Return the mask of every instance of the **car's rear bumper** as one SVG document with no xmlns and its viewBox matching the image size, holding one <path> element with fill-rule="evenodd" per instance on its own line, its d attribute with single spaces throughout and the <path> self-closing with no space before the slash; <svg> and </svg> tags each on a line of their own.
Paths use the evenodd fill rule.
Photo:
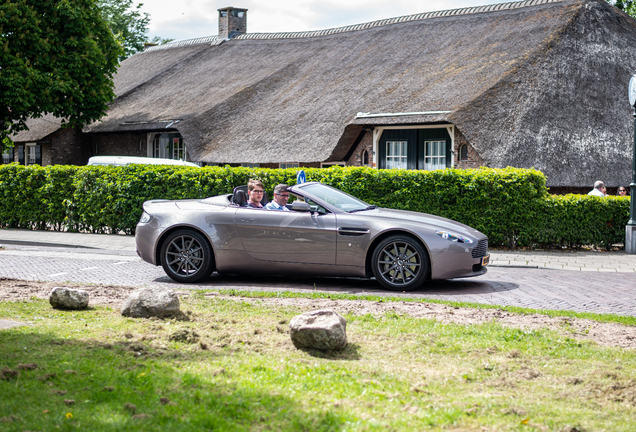
<svg viewBox="0 0 636 432">
<path fill-rule="evenodd" d="M 156 258 L 156 253 L 155 246 L 157 242 L 157 239 L 161 231 L 157 227 L 152 225 L 152 221 L 149 223 L 138 223 L 136 229 L 135 238 L 137 254 L 145 261 L 155 265 L 159 265 Z"/>
</svg>

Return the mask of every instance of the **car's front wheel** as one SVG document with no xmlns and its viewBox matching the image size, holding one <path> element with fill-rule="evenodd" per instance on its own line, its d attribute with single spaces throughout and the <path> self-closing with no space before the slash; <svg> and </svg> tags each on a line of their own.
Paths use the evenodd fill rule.
<svg viewBox="0 0 636 432">
<path fill-rule="evenodd" d="M 415 289 L 423 283 L 427 276 L 429 268 L 429 263 L 428 256 L 424 248 L 419 241 L 407 236 L 401 235 L 395 235 L 387 238 L 377 245 L 374 251 L 372 259 L 372 269 L 377 281 L 386 289 L 403 291 Z"/>
<path fill-rule="evenodd" d="M 182 229 L 169 234 L 163 243 L 161 250 L 161 263 L 164 270 L 169 277 L 178 282 L 191 283 L 200 281 L 210 276 L 214 269 L 212 252 L 211 248 L 205 238 L 199 233 L 190 229 Z"/>
</svg>

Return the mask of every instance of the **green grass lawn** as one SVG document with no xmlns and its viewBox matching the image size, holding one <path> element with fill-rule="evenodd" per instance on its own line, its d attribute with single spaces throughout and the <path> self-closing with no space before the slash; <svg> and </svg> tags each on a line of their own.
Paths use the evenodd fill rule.
<svg viewBox="0 0 636 432">
<path fill-rule="evenodd" d="M 190 312 L 191 321 L 129 319 L 121 316 L 118 310 L 99 306 L 82 312 L 53 310 L 46 300 L 0 303 L 0 316 L 34 324 L 0 331 L 0 431 L 46 431 L 67 430 L 100 431 L 284 430 L 297 431 L 435 430 L 462 431 L 636 431 L 636 356 L 633 350 L 601 347 L 549 331 L 510 329 L 495 323 L 466 326 L 391 314 L 380 317 L 346 315 L 349 345 L 343 352 L 329 353 L 296 350 L 288 334 L 288 321 L 300 311 L 294 308 L 269 307 L 195 293 L 181 300 L 182 310 Z"/>
</svg>

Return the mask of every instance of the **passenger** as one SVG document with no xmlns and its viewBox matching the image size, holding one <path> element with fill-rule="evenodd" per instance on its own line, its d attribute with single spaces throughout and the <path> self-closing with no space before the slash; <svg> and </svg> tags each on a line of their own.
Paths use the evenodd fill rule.
<svg viewBox="0 0 636 432">
<path fill-rule="evenodd" d="M 605 197 L 606 195 L 606 189 L 603 182 L 599 180 L 594 183 L 594 189 L 586 194 L 588 195 L 601 197 Z"/>
<path fill-rule="evenodd" d="M 619 186 L 618 191 L 618 196 L 626 197 L 627 195 L 627 191 L 625 187 L 621 186 Z"/>
<path fill-rule="evenodd" d="M 267 209 L 274 210 L 290 211 L 286 206 L 290 196 L 286 184 L 278 184 L 274 190 L 274 199 L 264 207 Z"/>
<path fill-rule="evenodd" d="M 248 183 L 248 192 L 249 198 L 247 202 L 247 208 L 263 208 L 261 201 L 263 197 L 264 189 L 263 183 L 259 180 L 250 179 Z"/>
</svg>

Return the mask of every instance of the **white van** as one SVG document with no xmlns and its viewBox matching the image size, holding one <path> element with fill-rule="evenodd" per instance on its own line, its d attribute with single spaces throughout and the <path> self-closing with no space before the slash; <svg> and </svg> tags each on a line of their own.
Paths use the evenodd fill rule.
<svg viewBox="0 0 636 432">
<path fill-rule="evenodd" d="M 89 158 L 88 165 L 114 165 L 121 166 L 131 164 L 141 164 L 164 165 L 176 165 L 181 166 L 200 167 L 194 163 L 181 160 L 143 157 L 125 156 L 94 156 Z"/>
</svg>

